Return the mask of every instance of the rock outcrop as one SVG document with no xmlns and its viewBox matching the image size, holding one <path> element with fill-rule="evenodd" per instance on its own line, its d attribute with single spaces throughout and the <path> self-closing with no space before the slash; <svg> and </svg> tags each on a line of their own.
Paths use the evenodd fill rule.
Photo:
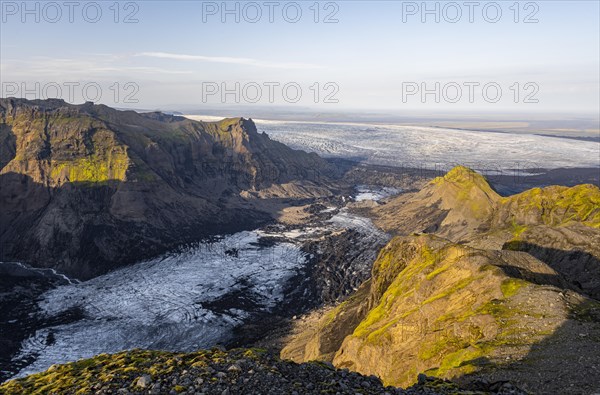
<svg viewBox="0 0 600 395">
<path fill-rule="evenodd" d="M 353 295 L 322 318 L 318 323 L 290 341 L 280 355 L 296 361 L 321 360 L 365 374 L 378 375 L 386 385 L 412 385 L 418 372 L 466 383 L 510 380 L 533 393 L 591 393 L 599 390 L 600 374 L 590 367 L 600 364 L 600 307 L 598 289 L 600 277 L 600 191 L 596 186 L 582 185 L 571 188 L 555 187 L 532 190 L 511 197 L 502 197 L 492 190 L 483 177 L 468 169 L 460 167 L 431 182 L 418 192 L 404 195 L 373 211 L 379 225 L 397 235 L 380 253 L 374 265 L 371 278 Z"/>
<path fill-rule="evenodd" d="M 0 199 L 2 207 L 0 218 L 1 260 L 18 260 L 37 266 L 52 267 L 77 278 L 89 278 L 121 265 L 152 256 L 184 243 L 193 242 L 213 234 L 250 228 L 270 220 L 285 199 L 300 199 L 331 194 L 328 181 L 336 175 L 334 168 L 316 155 L 291 149 L 259 133 L 251 120 L 236 118 L 210 123 L 193 121 L 185 118 L 157 113 L 142 114 L 131 111 L 118 111 L 102 105 L 70 105 L 61 100 L 32 101 L 8 98 L 0 100 Z"/>
</svg>

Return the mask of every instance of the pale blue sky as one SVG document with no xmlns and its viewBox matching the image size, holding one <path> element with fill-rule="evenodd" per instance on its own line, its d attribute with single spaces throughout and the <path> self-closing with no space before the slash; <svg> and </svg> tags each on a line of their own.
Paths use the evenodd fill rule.
<svg viewBox="0 0 600 395">
<path fill-rule="evenodd" d="M 422 24 L 419 14 L 409 15 L 403 23 L 403 8 L 407 10 L 411 2 L 337 1 L 337 23 L 314 23 L 311 1 L 299 3 L 304 14 L 297 24 L 283 20 L 281 8 L 291 2 L 279 2 L 274 23 L 268 22 L 268 8 L 259 0 L 264 15 L 258 23 L 234 22 L 232 15 L 222 24 L 220 14 L 203 17 L 203 9 L 211 2 L 177 1 L 137 1 L 136 23 L 114 23 L 113 1 L 101 2 L 103 14 L 98 23 L 85 22 L 81 9 L 75 9 L 75 23 L 69 23 L 64 7 L 62 18 L 57 23 L 35 22 L 30 14 L 24 24 L 21 20 L 21 12 L 2 2 L 3 18 L 1 29 L 1 78 L 3 83 L 33 83 L 97 82 L 104 88 L 102 102 L 125 107 L 172 108 L 220 104 L 220 95 L 202 97 L 203 83 L 232 84 L 275 82 L 282 84 L 296 81 L 304 91 L 301 100 L 293 105 L 338 110 L 350 109 L 381 110 L 432 109 L 502 111 L 506 110 L 540 112 L 548 111 L 599 113 L 600 44 L 599 1 L 537 1 L 537 23 L 521 22 L 534 8 L 520 1 L 520 23 L 514 23 L 513 1 L 498 2 L 503 14 L 498 23 L 488 23 L 482 16 L 482 6 L 491 2 L 481 2 L 474 14 L 475 23 L 468 23 L 468 8 L 462 7 L 463 16 L 457 23 L 435 22 L 432 15 Z M 402 98 L 403 83 L 424 83 L 432 89 L 436 81 L 442 84 L 472 82 L 483 84 L 495 81 L 504 91 L 499 103 L 487 103 L 477 87 L 473 103 L 468 103 L 466 87 L 460 101 L 453 104 L 442 98 L 437 104 L 431 94 L 423 104 L 419 94 Z M 339 103 L 323 103 L 323 83 L 334 82 L 340 89 L 334 96 Z M 136 104 L 122 103 L 127 81 L 140 87 L 134 97 L 140 101 Z M 534 96 L 540 103 L 522 103 L 524 95 L 533 91 L 522 88 L 527 81 L 536 84 L 540 89 Z M 119 104 L 105 88 L 119 82 Z M 317 104 L 309 87 L 320 82 L 321 95 Z M 128 2 L 121 2 L 120 21 L 135 8 L 123 9 Z M 268 105 L 267 88 L 263 86 L 263 96 L 256 105 Z M 321 20 L 333 7 L 323 10 L 328 2 L 320 2 Z M 278 89 L 275 93 L 275 104 L 286 104 Z M 519 100 L 514 104 L 514 85 L 519 82 Z M 225 105 L 232 104 L 233 96 L 228 96 Z M 247 103 L 242 96 L 240 105 Z M 447 2 L 439 2 L 441 9 Z"/>
</svg>

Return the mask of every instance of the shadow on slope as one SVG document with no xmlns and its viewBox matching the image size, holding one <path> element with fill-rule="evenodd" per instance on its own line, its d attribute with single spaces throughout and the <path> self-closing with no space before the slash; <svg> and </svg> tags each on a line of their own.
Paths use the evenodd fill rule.
<svg viewBox="0 0 600 395">
<path fill-rule="evenodd" d="M 562 275 L 568 287 L 562 283 L 562 288 L 568 288 L 592 298 L 600 300 L 600 260 L 593 255 L 584 251 L 578 250 L 564 250 L 553 248 L 544 247 L 536 244 L 524 241 L 510 241 L 503 245 L 503 250 L 521 251 L 526 252 L 543 262 Z M 537 284 L 536 281 L 528 280 Z M 560 284 L 551 284 L 554 285 L 561 286 Z"/>
<path fill-rule="evenodd" d="M 561 293 L 570 310 L 568 319 L 551 334 L 539 342 L 532 344 L 526 356 L 517 362 L 507 359 L 506 363 L 494 363 L 484 356 L 464 363 L 482 367 L 479 372 L 465 375 L 454 380 L 472 390 L 487 391 L 500 388 L 503 383 L 510 382 L 534 395 L 553 395 L 557 394 L 586 395 L 600 393 L 600 303 L 579 296 L 571 292 Z"/>
<path fill-rule="evenodd" d="M 218 235 L 253 229 L 272 221 L 271 215 L 247 200 L 235 195 L 216 196 L 210 201 L 205 197 L 183 194 L 163 184 L 150 186 L 112 180 L 104 183 L 68 183 L 58 187 L 51 187 L 35 182 L 31 177 L 16 173 L 0 174 L 0 261 L 19 261 L 39 267 L 50 267 L 78 279 L 89 279 L 118 267 L 156 256 L 167 251 Z M 261 203 L 265 206 L 278 206 L 304 200 L 295 198 L 284 199 L 271 198 Z"/>
</svg>

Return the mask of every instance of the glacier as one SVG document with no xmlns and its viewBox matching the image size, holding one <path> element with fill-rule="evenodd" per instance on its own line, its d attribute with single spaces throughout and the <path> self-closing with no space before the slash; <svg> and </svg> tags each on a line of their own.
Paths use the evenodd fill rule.
<svg viewBox="0 0 600 395">
<path fill-rule="evenodd" d="M 430 127 L 395 125 L 391 124 L 383 125 L 356 123 L 349 123 L 263 120 L 255 119 L 258 130 L 266 132 L 269 136 L 293 148 L 313 152 L 325 157 L 343 158 L 352 159 L 371 164 L 410 168 L 419 168 L 446 171 L 458 164 L 464 165 L 485 173 L 495 173 L 510 174 L 513 170 L 533 172 L 540 169 L 548 169 L 582 167 L 600 167 L 600 142 L 570 139 L 531 134 L 464 130 Z"/>
<path fill-rule="evenodd" d="M 22 342 L 20 351 L 12 360 L 24 366 L 13 378 L 45 370 L 52 365 L 73 361 L 103 353 L 110 353 L 136 348 L 182 351 L 192 351 L 232 341 L 234 328 L 252 321 L 254 313 L 270 311 L 284 301 L 287 282 L 294 276 L 302 272 L 311 256 L 301 249 L 303 242 L 333 229 L 355 229 L 370 239 L 375 235 L 384 236 L 368 219 L 351 214 L 345 209 L 328 208 L 331 218 L 315 226 L 285 227 L 275 226 L 217 237 L 210 242 L 204 242 L 159 257 L 122 268 L 84 282 L 67 282 L 42 294 L 37 303 L 41 317 L 48 321 L 74 311 L 77 318 L 37 329 L 34 334 Z M 379 195 L 362 187 L 361 193 Z"/>
</svg>

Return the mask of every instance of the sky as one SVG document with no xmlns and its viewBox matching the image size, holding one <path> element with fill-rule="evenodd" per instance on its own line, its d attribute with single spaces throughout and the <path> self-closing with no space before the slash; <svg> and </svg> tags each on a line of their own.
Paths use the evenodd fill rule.
<svg viewBox="0 0 600 395">
<path fill-rule="evenodd" d="M 61 2 L 2 1 L 0 8 L 0 77 L 2 95 L 33 98 L 60 97 L 70 102 L 94 101 L 118 107 L 184 110 L 238 105 L 314 109 L 325 111 L 379 111 L 400 112 L 421 111 L 565 113 L 598 115 L 600 104 L 600 1 L 403 2 L 393 1 L 280 2 L 124 1 L 73 2 L 73 7 Z"/>
</svg>

